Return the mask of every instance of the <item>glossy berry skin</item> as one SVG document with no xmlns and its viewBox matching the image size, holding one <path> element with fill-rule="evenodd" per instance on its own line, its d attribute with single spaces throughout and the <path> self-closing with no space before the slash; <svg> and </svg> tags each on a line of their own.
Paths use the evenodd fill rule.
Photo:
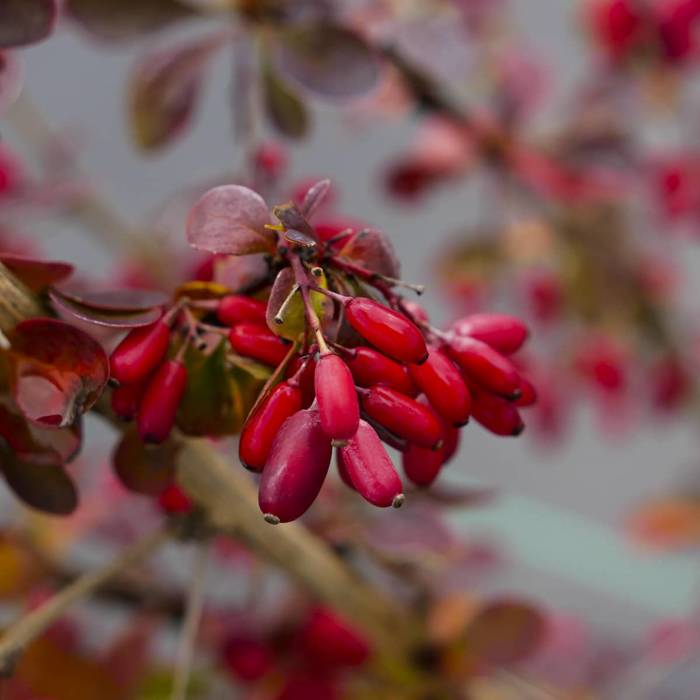
<svg viewBox="0 0 700 700">
<path fill-rule="evenodd" d="M 229 340 L 234 351 L 240 355 L 251 358 L 268 365 L 276 367 L 283 361 L 289 350 L 289 345 L 265 326 L 251 323 L 242 323 L 233 327 L 229 334 Z"/>
<path fill-rule="evenodd" d="M 359 403 L 352 374 L 345 362 L 338 355 L 328 354 L 322 356 L 318 362 L 315 373 L 315 386 L 316 396 L 322 429 L 329 439 L 340 441 L 346 441 L 353 437 L 358 429 L 360 417 Z"/>
<path fill-rule="evenodd" d="M 509 398 L 518 398 L 520 391 L 520 377 L 514 365 L 505 357 L 486 343 L 473 338 L 455 336 L 448 345 L 448 352 L 450 356 L 459 366 L 469 381 L 493 393 Z"/>
<path fill-rule="evenodd" d="M 159 368 L 150 381 L 142 398 L 137 419 L 137 427 L 139 435 L 144 442 L 161 443 L 167 438 L 174 425 L 176 414 L 187 384 L 187 371 L 184 365 L 178 360 L 167 360 Z"/>
<path fill-rule="evenodd" d="M 484 391 L 474 391 L 473 398 L 472 414 L 475 420 L 492 433 L 502 436 L 519 436 L 523 431 L 525 427 L 516 406 L 500 397 Z"/>
<path fill-rule="evenodd" d="M 366 347 L 358 347 L 352 349 L 352 356 L 347 358 L 347 363 L 352 373 L 356 384 L 363 387 L 370 387 L 377 384 L 384 384 L 406 395 L 413 396 L 417 393 L 415 385 L 406 367 L 398 363 L 372 348 Z"/>
<path fill-rule="evenodd" d="M 386 428 L 395 435 L 417 445 L 427 448 L 438 448 L 443 438 L 443 431 L 438 418 L 431 409 L 404 395 L 388 387 L 379 385 L 369 389 L 362 397 L 362 407 L 369 417 Z"/>
<path fill-rule="evenodd" d="M 229 326 L 245 322 L 265 325 L 266 321 L 266 303 L 255 299 L 241 295 L 230 295 L 221 299 L 217 308 L 217 318 L 223 324 Z"/>
<path fill-rule="evenodd" d="M 521 320 L 515 317 L 503 314 L 493 314 L 485 313 L 471 315 L 457 321 L 453 326 L 454 332 L 458 335 L 472 337 L 488 345 L 503 354 L 510 355 L 520 349 L 527 339 L 529 333 L 527 328 Z"/>
<path fill-rule="evenodd" d="M 345 311 L 348 322 L 356 331 L 372 345 L 386 355 L 400 362 L 420 364 L 427 358 L 427 349 L 424 338 L 418 327 L 401 314 L 371 299 L 361 297 L 357 297 L 350 300 L 345 307 Z"/>
<path fill-rule="evenodd" d="M 289 522 L 298 518 L 309 508 L 318 495 L 325 479 L 330 464 L 332 449 L 330 441 L 322 430 L 318 410 L 305 410 L 297 413 L 285 422 L 274 441 L 266 464 L 262 474 L 259 490 L 259 506 L 269 522 Z"/>
<path fill-rule="evenodd" d="M 239 457 L 244 466 L 252 471 L 261 472 L 266 463 L 273 441 L 286 420 L 302 409 L 302 403 L 303 399 L 301 389 L 286 382 L 282 382 L 275 387 L 247 421 L 241 433 L 239 445 Z"/>
<path fill-rule="evenodd" d="M 193 504 L 191 500 L 183 490 L 176 484 L 171 484 L 162 491 L 158 498 L 158 503 L 163 512 L 169 515 L 185 515 L 190 513 L 193 508 Z"/>
<path fill-rule="evenodd" d="M 460 372 L 449 357 L 441 351 L 436 349 L 431 349 L 428 360 L 421 365 L 410 365 L 409 370 L 415 383 L 424 393 L 434 408 L 442 418 L 450 424 L 456 426 L 464 426 L 468 421 L 471 410 L 471 397 L 467 386 Z"/>
<path fill-rule="evenodd" d="M 124 384 L 114 388 L 111 395 L 111 407 L 114 414 L 119 418 L 126 421 L 130 421 L 136 417 L 142 397 L 146 389 L 147 383 L 143 381 L 135 384 Z"/>
<path fill-rule="evenodd" d="M 250 636 L 236 636 L 228 639 L 224 644 L 221 656 L 222 663 L 226 669 L 236 680 L 246 683 L 251 683 L 259 680 L 266 675 L 273 668 L 274 662 L 273 652 L 267 644 Z"/>
<path fill-rule="evenodd" d="M 402 453 L 402 464 L 403 470 L 407 478 L 415 485 L 421 487 L 428 487 L 436 480 L 445 462 L 444 449 L 433 450 L 420 447 L 416 445 L 410 445 L 406 451 Z"/>
<path fill-rule="evenodd" d="M 343 466 L 353 486 L 364 499 L 378 507 L 400 506 L 403 502 L 403 486 L 391 460 L 375 430 L 365 421 L 361 420 L 357 433 L 339 452 L 339 461 Z"/>
<path fill-rule="evenodd" d="M 340 478 L 347 487 L 354 491 L 357 491 L 351 479 L 346 465 L 343 457 L 342 450 L 338 449 L 336 452 L 336 463 L 338 474 Z"/>
<path fill-rule="evenodd" d="M 369 658 L 371 651 L 369 643 L 360 632 L 349 623 L 331 611 L 318 607 L 312 611 L 301 633 L 301 644 L 304 651 L 315 663 L 327 668 L 358 667 L 363 665 Z"/>
<path fill-rule="evenodd" d="M 161 320 L 149 326 L 132 329 L 113 352 L 110 357 L 110 376 L 121 384 L 134 384 L 145 378 L 159 364 L 167 352 L 170 336 L 170 327 Z"/>
</svg>

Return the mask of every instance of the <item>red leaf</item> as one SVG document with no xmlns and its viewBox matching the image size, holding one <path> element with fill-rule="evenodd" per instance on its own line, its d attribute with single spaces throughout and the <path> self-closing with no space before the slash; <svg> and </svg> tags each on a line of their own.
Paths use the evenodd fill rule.
<svg viewBox="0 0 700 700">
<path fill-rule="evenodd" d="M 40 41 L 48 36 L 53 30 L 58 10 L 55 0 L 3 0 L 0 4 L 0 48 L 9 48 L 27 45 Z"/>
<path fill-rule="evenodd" d="M 89 308 L 109 312 L 130 312 L 145 311 L 162 306 L 168 302 L 169 298 L 165 293 L 157 290 L 133 289 L 105 290 L 83 290 L 61 289 L 60 294 L 68 300 Z"/>
<path fill-rule="evenodd" d="M 389 277 L 400 278 L 400 264 L 397 258 L 392 244 L 386 235 L 376 230 L 370 229 L 365 229 L 354 234 L 340 252 L 340 256 L 359 264 L 369 270 Z"/>
<path fill-rule="evenodd" d="M 55 289 L 50 291 L 49 296 L 53 306 L 59 315 L 68 318 L 74 318 L 95 325 L 118 329 L 128 329 L 150 325 L 159 319 L 162 314 L 161 307 L 153 307 L 145 310 L 124 312 L 125 311 L 109 312 L 71 301 Z"/>
<path fill-rule="evenodd" d="M 331 188 L 331 181 L 328 179 L 323 179 L 311 185 L 307 191 L 300 206 L 300 210 L 302 214 L 307 220 L 311 218 L 316 211 L 323 202 Z"/>
<path fill-rule="evenodd" d="M 67 279 L 74 272 L 74 267 L 69 263 L 53 261 L 45 261 L 8 253 L 0 253 L 0 261 L 24 283 L 32 291 L 38 293 L 50 286 Z"/>
<path fill-rule="evenodd" d="M 275 232 L 264 227 L 271 222 L 267 205 L 261 196 L 248 188 L 237 185 L 223 185 L 210 190 L 201 197 L 190 212 L 187 224 L 187 238 L 192 247 L 214 253 L 224 253 L 234 255 L 243 255 L 274 251 L 277 236 Z"/>
</svg>

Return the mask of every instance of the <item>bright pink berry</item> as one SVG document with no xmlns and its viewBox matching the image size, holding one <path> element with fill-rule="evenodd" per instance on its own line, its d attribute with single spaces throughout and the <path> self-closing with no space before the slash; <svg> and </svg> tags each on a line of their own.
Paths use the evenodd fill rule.
<svg viewBox="0 0 700 700">
<path fill-rule="evenodd" d="M 301 640 L 302 646 L 309 658 L 325 667 L 357 667 L 363 665 L 369 658 L 371 651 L 370 645 L 364 636 L 348 622 L 343 619 L 333 612 L 324 608 L 317 608 L 312 611 L 301 633 Z"/>
<path fill-rule="evenodd" d="M 315 370 L 315 389 L 322 429 L 328 437 L 334 440 L 345 441 L 354 436 L 358 429 L 360 417 L 359 404 L 352 374 L 345 362 L 337 355 L 327 354 L 321 357 Z"/>
<path fill-rule="evenodd" d="M 443 431 L 439 420 L 431 409 L 404 395 L 388 387 L 378 385 L 364 391 L 362 398 L 362 407 L 369 417 L 386 428 L 395 435 L 417 445 L 427 448 L 438 448 L 443 438 Z"/>
<path fill-rule="evenodd" d="M 269 522 L 288 522 L 296 519 L 306 512 L 318 495 L 325 479 L 330 463 L 332 449 L 330 441 L 322 430 L 318 410 L 305 410 L 297 413 L 285 422 L 274 441 L 266 464 L 263 470 L 259 491 L 259 506 Z"/>
<path fill-rule="evenodd" d="M 369 387 L 380 383 L 389 386 L 406 395 L 413 396 L 417 393 L 415 385 L 406 367 L 387 357 L 378 351 L 368 347 L 358 347 L 352 349 L 351 354 L 347 359 L 347 363 L 352 373 L 356 384 L 363 387 Z"/>
<path fill-rule="evenodd" d="M 276 386 L 258 408 L 253 415 L 249 417 L 241 433 L 239 445 L 239 454 L 241 462 L 250 470 L 260 472 L 264 467 L 274 439 L 282 426 L 287 419 L 302 409 L 302 391 L 297 387 L 292 385 L 288 382 L 282 382 Z"/>
<path fill-rule="evenodd" d="M 251 358 L 268 365 L 277 367 L 285 358 L 291 346 L 265 326 L 252 323 L 240 323 L 232 328 L 229 334 L 229 340 L 234 351 L 240 355 Z"/>
<path fill-rule="evenodd" d="M 187 494 L 176 484 L 171 484 L 162 491 L 158 498 L 159 507 L 167 514 L 172 515 L 185 515 L 190 513 L 193 507 L 193 503 Z"/>
<path fill-rule="evenodd" d="M 458 364 L 469 381 L 474 383 L 493 393 L 509 398 L 518 396 L 520 389 L 520 377 L 514 365 L 505 357 L 496 350 L 482 341 L 469 337 L 456 336 L 451 339 L 447 348 L 450 356 Z"/>
<path fill-rule="evenodd" d="M 342 450 L 338 449 L 336 452 L 336 464 L 339 476 L 346 486 L 354 491 L 357 491 L 351 479 L 349 474 L 343 457 Z"/>
<path fill-rule="evenodd" d="M 222 662 L 229 673 L 237 680 L 246 683 L 251 683 L 257 681 L 266 675 L 272 669 L 274 662 L 273 652 L 269 645 L 251 636 L 233 636 L 225 641 L 222 652 Z"/>
<path fill-rule="evenodd" d="M 431 349 L 428 360 L 423 365 L 411 365 L 409 369 L 412 377 L 415 382 L 428 398 L 431 404 L 444 420 L 455 426 L 461 426 L 467 424 L 471 410 L 471 397 L 467 386 L 459 371 L 450 358 L 441 351 L 436 349 Z"/>
<path fill-rule="evenodd" d="M 477 422 L 490 431 L 497 435 L 504 436 L 519 436 L 523 431 L 525 426 L 516 407 L 511 403 L 500 397 L 485 391 L 473 391 L 472 415 Z"/>
<path fill-rule="evenodd" d="M 238 323 L 255 323 L 261 325 L 265 325 L 267 303 L 242 295 L 230 295 L 221 299 L 217 308 L 217 318 L 223 325 L 232 326 Z"/>
<path fill-rule="evenodd" d="M 366 421 L 362 420 L 355 436 L 349 440 L 347 445 L 339 450 L 339 462 L 341 461 L 354 487 L 363 498 L 377 507 L 401 506 L 403 502 L 402 484 L 392 462 L 376 432 Z"/>
<path fill-rule="evenodd" d="M 137 426 L 140 437 L 145 442 L 159 443 L 164 441 L 170 433 L 175 422 L 176 414 L 187 384 L 187 371 L 183 363 L 175 359 L 165 361 L 156 372 L 150 381 L 142 398 L 138 413 Z"/>
<path fill-rule="evenodd" d="M 117 417 L 123 420 L 129 421 L 136 417 L 142 397 L 146 389 L 147 383 L 143 381 L 135 384 L 123 384 L 112 389 L 111 400 L 111 406 L 112 410 Z"/>
<path fill-rule="evenodd" d="M 350 300 L 345 307 L 345 311 L 348 322 L 354 329 L 372 345 L 386 355 L 400 362 L 420 364 L 427 359 L 427 349 L 424 338 L 418 327 L 401 314 L 371 299 L 362 297 L 357 297 Z"/>
<path fill-rule="evenodd" d="M 528 336 L 528 330 L 524 323 L 518 318 L 503 314 L 494 314 L 485 313 L 481 314 L 474 314 L 463 318 L 454 323 L 453 330 L 457 335 L 472 337 L 492 347 L 500 353 L 508 355 L 514 353 L 522 347 Z"/>
<path fill-rule="evenodd" d="M 160 320 L 149 326 L 132 329 L 112 353 L 110 359 L 111 377 L 122 384 L 134 384 L 145 378 L 159 364 L 167 352 L 170 336 L 170 328 L 164 321 Z"/>
</svg>

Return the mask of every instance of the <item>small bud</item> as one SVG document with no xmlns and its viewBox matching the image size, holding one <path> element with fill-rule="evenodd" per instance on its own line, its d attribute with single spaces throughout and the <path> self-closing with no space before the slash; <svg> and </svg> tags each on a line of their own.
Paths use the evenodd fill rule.
<svg viewBox="0 0 700 700">
<path fill-rule="evenodd" d="M 121 384 L 134 384 L 145 378 L 161 361 L 167 352 L 170 336 L 170 328 L 162 319 L 151 325 L 132 329 L 112 353 L 110 359 L 110 366 L 111 376 Z"/>
</svg>

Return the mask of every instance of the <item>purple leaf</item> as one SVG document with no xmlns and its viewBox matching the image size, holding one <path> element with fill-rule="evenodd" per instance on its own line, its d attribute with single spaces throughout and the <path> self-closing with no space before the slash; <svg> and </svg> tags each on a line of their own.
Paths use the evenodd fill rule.
<svg viewBox="0 0 700 700">
<path fill-rule="evenodd" d="M 128 490 L 146 495 L 157 496 L 172 482 L 174 475 L 175 458 L 177 451 L 177 445 L 170 441 L 160 445 L 146 445 L 142 442 L 135 429 L 129 429 L 123 435 L 114 452 L 112 460 L 114 469 L 121 482 Z"/>
<path fill-rule="evenodd" d="M 67 279 L 74 272 L 74 267 L 69 263 L 53 261 L 45 261 L 7 253 L 0 253 L 0 263 L 3 264 L 31 290 L 36 293 L 44 291 L 47 287 Z"/>
<path fill-rule="evenodd" d="M 94 325 L 123 330 L 149 325 L 159 319 L 163 312 L 159 306 L 139 311 L 108 311 L 96 309 L 73 301 L 56 290 L 51 290 L 49 294 L 52 305 L 58 314 L 65 319 L 74 319 Z"/>
<path fill-rule="evenodd" d="M 267 205 L 261 196 L 248 188 L 237 185 L 224 185 L 210 190 L 201 197 L 190 212 L 187 223 L 187 239 L 192 247 L 214 253 L 222 253 L 234 255 L 246 255 L 254 253 L 273 252 L 277 241 L 277 233 L 264 227 L 271 222 Z"/>
<path fill-rule="evenodd" d="M 327 178 L 314 183 L 307 191 L 300 207 L 300 212 L 307 220 L 310 219 L 325 199 L 331 187 L 331 181 Z"/>
<path fill-rule="evenodd" d="M 63 298 L 85 307 L 99 311 L 118 313 L 126 313 L 146 311 L 165 305 L 169 300 L 169 296 L 162 291 L 141 289 L 89 290 L 68 289 L 62 288 L 59 293 Z"/>
<path fill-rule="evenodd" d="M 0 49 L 23 46 L 41 41 L 50 35 L 53 30 L 58 10 L 56 0 L 1 0 L 0 5 Z"/>
<path fill-rule="evenodd" d="M 376 230 L 370 229 L 365 229 L 353 235 L 341 250 L 339 255 L 361 265 L 371 271 L 393 278 L 400 278 L 400 264 L 390 241 L 386 235 Z"/>
</svg>

